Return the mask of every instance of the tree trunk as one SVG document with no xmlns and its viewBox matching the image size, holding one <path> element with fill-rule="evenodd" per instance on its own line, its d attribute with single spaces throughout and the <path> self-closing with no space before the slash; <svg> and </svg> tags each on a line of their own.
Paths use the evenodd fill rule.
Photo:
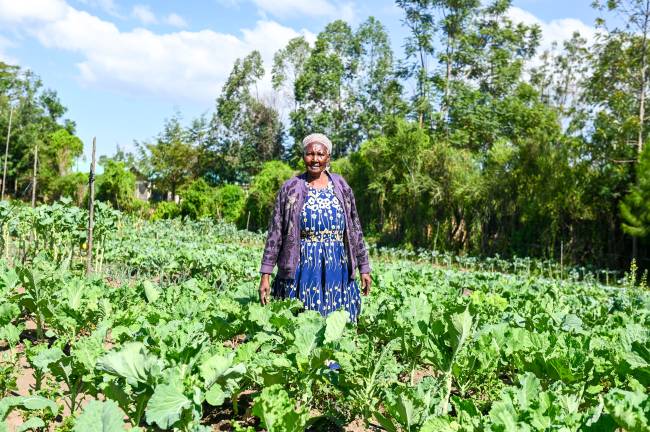
<svg viewBox="0 0 650 432">
<path fill-rule="evenodd" d="M 95 177 L 96 137 L 93 138 L 92 152 L 92 156 L 89 177 L 89 215 L 87 237 L 86 276 L 92 275 L 93 267 L 92 263 L 93 253 L 93 242 L 94 220 L 94 197 L 95 189 L 94 185 Z"/>
<path fill-rule="evenodd" d="M 14 109 L 13 104 L 10 109 L 10 113 L 8 125 L 8 129 L 7 133 L 5 150 L 3 171 L 2 186 L 1 196 L 0 200 L 4 200 L 5 193 L 6 187 L 6 181 L 7 165 L 8 157 L 9 143 L 11 131 L 13 113 Z"/>
<path fill-rule="evenodd" d="M 646 80 L 647 70 L 647 42 L 650 13 L 650 0 L 646 0 L 644 12 L 644 20 L 642 32 L 641 75 L 641 82 L 639 98 L 639 126 L 637 147 L 639 158 L 643 148 L 644 129 L 645 113 Z"/>
<path fill-rule="evenodd" d="M 32 190 L 32 194 L 31 205 L 33 209 L 35 206 L 36 198 L 37 180 L 37 176 L 38 154 L 38 146 L 37 144 L 34 148 L 34 160 L 33 169 Z"/>
</svg>

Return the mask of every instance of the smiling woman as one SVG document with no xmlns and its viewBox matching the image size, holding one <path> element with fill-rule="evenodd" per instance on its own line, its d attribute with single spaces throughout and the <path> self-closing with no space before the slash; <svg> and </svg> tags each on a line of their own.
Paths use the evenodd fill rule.
<svg viewBox="0 0 650 432">
<path fill-rule="evenodd" d="M 260 300 L 262 304 L 268 303 L 271 290 L 270 275 L 277 262 L 278 273 L 272 285 L 272 296 L 279 299 L 292 298 L 299 299 L 307 309 L 316 310 L 325 315 L 339 309 L 347 310 L 353 323 L 358 317 L 361 305 L 359 288 L 355 279 L 356 268 L 360 272 L 364 296 L 369 293 L 371 283 L 369 262 L 352 190 L 342 177 L 328 171 L 332 143 L 324 134 L 311 134 L 303 140 L 303 159 L 307 171 L 285 182 L 278 194 L 270 225 L 261 267 Z"/>
</svg>

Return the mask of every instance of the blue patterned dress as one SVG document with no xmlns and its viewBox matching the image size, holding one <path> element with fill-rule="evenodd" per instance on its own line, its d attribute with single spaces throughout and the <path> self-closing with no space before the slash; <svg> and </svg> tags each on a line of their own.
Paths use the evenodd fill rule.
<svg viewBox="0 0 650 432">
<path fill-rule="evenodd" d="M 307 194 L 301 213 L 300 263 L 297 267 L 294 279 L 275 278 L 272 289 L 273 296 L 277 298 L 296 298 L 303 302 L 306 309 L 319 311 L 323 316 L 339 309 L 344 309 L 349 312 L 351 321 L 356 321 L 360 310 L 361 302 L 359 289 L 355 280 L 349 278 L 348 267 L 348 259 L 344 243 L 345 217 L 344 210 L 334 193 L 333 184 L 330 180 L 327 187 L 318 189 L 307 185 Z"/>
</svg>

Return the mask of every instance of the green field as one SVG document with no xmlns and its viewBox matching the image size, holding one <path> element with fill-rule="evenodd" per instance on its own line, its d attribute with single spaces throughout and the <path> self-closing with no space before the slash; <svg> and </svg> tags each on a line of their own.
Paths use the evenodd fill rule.
<svg viewBox="0 0 650 432">
<path fill-rule="evenodd" d="M 94 275 L 85 278 L 85 211 L 59 204 L 34 209 L 1 203 L 2 259 L 0 272 L 0 430 L 48 428 L 52 430 L 113 431 L 139 427 L 143 430 L 256 430 L 279 431 L 322 430 L 453 431 L 650 431 L 650 295 L 630 277 L 614 288 L 588 277 L 557 279 L 542 265 L 523 265 L 512 273 L 496 272 L 495 263 L 447 266 L 443 260 L 399 258 L 397 251 L 372 256 L 374 286 L 356 326 L 347 323 L 347 312 L 335 312 L 326 319 L 314 312 L 301 312 L 299 303 L 275 302 L 264 308 L 257 301 L 258 268 L 264 237 L 208 221 L 184 222 L 177 220 L 150 222 L 126 218 L 106 207 L 98 208 Z"/>
</svg>

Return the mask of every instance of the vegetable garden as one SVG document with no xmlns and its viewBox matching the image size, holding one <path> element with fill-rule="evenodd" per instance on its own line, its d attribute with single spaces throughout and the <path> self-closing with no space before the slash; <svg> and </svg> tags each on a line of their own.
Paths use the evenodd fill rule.
<svg viewBox="0 0 650 432">
<path fill-rule="evenodd" d="M 2 256 L 0 267 L 0 430 L 116 431 L 125 429 L 199 431 L 208 430 L 269 431 L 335 430 L 438 431 L 650 431 L 650 295 L 631 275 L 616 287 L 605 285 L 586 271 L 558 273 L 557 268 L 534 263 L 511 265 L 507 274 L 499 261 L 450 266 L 429 256 L 400 258 L 399 251 L 374 251 L 373 265 L 374 291 L 365 299 L 358 325 L 347 324 L 347 312 L 338 311 L 325 318 L 313 312 L 301 312 L 298 302 L 275 302 L 264 308 L 257 301 L 258 266 L 264 236 L 207 221 L 167 220 L 152 222 L 126 218 L 100 203 L 97 208 L 95 274 L 84 277 L 86 212 L 64 202 L 32 209 L 1 202 Z"/>
</svg>

